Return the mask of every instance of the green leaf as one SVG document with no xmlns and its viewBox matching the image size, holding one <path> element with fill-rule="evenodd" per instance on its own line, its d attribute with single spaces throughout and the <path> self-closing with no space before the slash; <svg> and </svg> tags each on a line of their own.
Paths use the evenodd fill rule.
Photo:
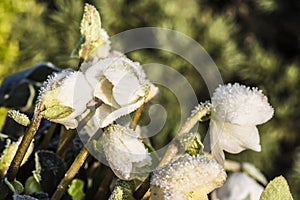
<svg viewBox="0 0 300 200">
<path fill-rule="evenodd" d="M 31 176 L 26 180 L 25 185 L 25 189 L 24 189 L 26 194 L 36 193 L 38 192 L 42 192 L 41 186 L 40 185 L 33 176 Z"/>
<path fill-rule="evenodd" d="M 277 177 L 270 182 L 269 183 L 266 188 L 262 193 L 260 200 L 293 200 L 288 184 L 286 180 L 283 176 L 278 176 L 280 177 Z"/>
<path fill-rule="evenodd" d="M 11 182 L 9 182 L 5 177 L 4 182 L 13 193 L 18 194 L 22 193 L 24 191 L 24 187 L 23 187 L 22 183 L 18 182 L 20 181 L 15 180 Z"/>
<path fill-rule="evenodd" d="M 73 180 L 68 190 L 68 194 L 72 197 L 72 200 L 81 200 L 83 199 L 85 195 L 84 190 L 84 181 L 83 181 L 79 179 L 73 179 Z"/>
<path fill-rule="evenodd" d="M 24 114 L 19 112 L 20 111 L 14 110 L 9 110 L 8 112 L 8 116 L 21 125 L 26 126 L 28 126 L 30 123 L 30 121 L 27 115 Z"/>
</svg>

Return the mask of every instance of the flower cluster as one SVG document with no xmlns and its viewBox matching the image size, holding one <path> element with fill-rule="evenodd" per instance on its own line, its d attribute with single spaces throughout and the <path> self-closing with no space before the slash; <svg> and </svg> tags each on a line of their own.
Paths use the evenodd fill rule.
<svg viewBox="0 0 300 200">
<path fill-rule="evenodd" d="M 44 104 L 46 109 L 42 112 L 43 116 L 51 121 L 63 124 L 67 128 L 75 129 L 79 123 L 76 118 L 83 114 L 87 108 L 87 104 L 94 99 L 100 101 L 100 105 L 96 112 L 99 120 L 99 127 L 102 128 L 107 126 L 120 117 L 129 114 L 154 97 L 158 90 L 146 77 L 144 72 L 139 63 L 133 62 L 124 56 L 111 56 L 101 60 L 83 71 L 78 71 L 66 70 L 59 73 L 50 78 L 46 84 L 41 95 L 40 99 Z"/>
</svg>

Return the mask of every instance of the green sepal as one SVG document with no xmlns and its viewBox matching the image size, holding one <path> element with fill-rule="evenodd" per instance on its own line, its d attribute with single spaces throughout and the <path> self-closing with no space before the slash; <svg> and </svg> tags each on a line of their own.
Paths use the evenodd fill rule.
<svg viewBox="0 0 300 200">
<path fill-rule="evenodd" d="M 55 120 L 56 119 L 61 119 L 69 116 L 74 110 L 73 108 L 67 106 L 57 105 L 53 105 L 53 106 L 48 108 L 45 110 L 41 112 L 41 115 L 46 118 L 51 120 L 51 119 Z"/>
</svg>

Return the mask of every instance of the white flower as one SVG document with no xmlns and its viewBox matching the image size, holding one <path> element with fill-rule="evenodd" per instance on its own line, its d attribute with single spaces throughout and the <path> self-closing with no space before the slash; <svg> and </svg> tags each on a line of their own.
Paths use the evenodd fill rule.
<svg viewBox="0 0 300 200">
<path fill-rule="evenodd" d="M 117 124 L 115 124 L 106 128 L 103 134 L 99 140 L 101 147 L 103 150 L 108 163 L 111 168 L 120 179 L 128 180 L 139 177 L 139 168 L 151 165 L 151 159 L 150 155 L 147 150 L 143 144 L 138 138 L 138 134 L 130 128 L 121 126 Z"/>
<path fill-rule="evenodd" d="M 141 66 L 137 63 L 133 62 L 124 56 L 115 57 L 117 56 L 105 58 L 94 65 L 88 68 L 85 72 L 86 77 L 89 82 L 94 88 L 94 96 L 104 103 L 97 109 L 96 114 L 99 118 L 100 127 L 104 127 L 110 124 L 121 116 L 129 114 L 154 97 L 158 89 L 147 79 Z"/>
<path fill-rule="evenodd" d="M 190 199 L 198 199 L 197 197 L 207 198 L 207 194 L 224 183 L 226 179 L 226 174 L 224 168 L 213 159 L 206 157 L 202 155 L 192 156 L 188 154 L 182 157 L 181 157 L 175 161 L 169 163 L 162 167 L 155 169 L 151 178 L 151 199 L 164 200 L 174 199 L 178 200 L 181 199 L 185 200 Z"/>
<path fill-rule="evenodd" d="M 51 121 L 62 124 L 68 129 L 70 128 L 72 129 L 77 127 L 78 123 L 76 118 L 83 113 L 86 109 L 86 104 L 93 98 L 92 93 L 92 89 L 85 78 L 84 74 L 81 72 L 74 72 L 69 70 L 65 70 L 57 74 L 49 79 L 45 85 L 42 92 L 40 96 L 40 100 L 45 106 L 45 110 L 41 113 L 43 116 Z"/>
<path fill-rule="evenodd" d="M 256 125 L 264 123 L 270 119 L 273 115 L 274 111 L 268 102 L 267 97 L 263 95 L 262 91 L 255 88 L 250 88 L 236 83 L 232 85 L 229 84 L 218 87 L 211 98 L 212 106 L 211 112 L 210 133 L 211 150 L 214 157 L 221 163 L 224 159 L 224 155 L 223 150 L 232 153 L 238 153 L 246 149 L 251 149 L 257 151 L 261 150 L 259 134 Z"/>
<path fill-rule="evenodd" d="M 259 200 L 262 192 L 264 188 L 254 180 L 244 173 L 238 172 L 234 172 L 236 173 L 231 174 L 224 185 L 220 188 L 217 189 L 214 195 L 216 195 L 216 199 L 227 200 L 242 200 L 246 199 L 253 200 Z"/>
</svg>

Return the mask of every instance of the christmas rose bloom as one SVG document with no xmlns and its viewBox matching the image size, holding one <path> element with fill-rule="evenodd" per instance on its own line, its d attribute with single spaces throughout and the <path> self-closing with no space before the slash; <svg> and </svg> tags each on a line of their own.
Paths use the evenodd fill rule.
<svg viewBox="0 0 300 200">
<path fill-rule="evenodd" d="M 235 83 L 234 85 L 230 84 L 219 86 L 215 91 L 211 99 L 212 106 L 211 109 L 210 134 L 210 140 L 212 153 L 214 157 L 218 162 L 223 163 L 224 157 L 224 150 L 230 153 L 238 153 L 246 149 L 251 149 L 255 151 L 259 151 L 261 150 L 259 133 L 256 125 L 264 123 L 270 119 L 273 115 L 274 111 L 270 105 L 266 96 L 262 92 L 256 88 L 251 88 Z"/>
<path fill-rule="evenodd" d="M 192 156 L 187 154 L 180 158 L 161 167 L 154 170 L 151 179 L 151 200 L 171 200 L 175 199 L 177 200 L 200 199 L 208 199 L 207 194 L 216 188 L 224 184 L 226 178 L 226 174 L 224 168 L 213 159 L 200 155 Z"/>
<path fill-rule="evenodd" d="M 84 74 L 82 72 L 67 70 L 61 72 L 56 74 L 49 79 L 45 84 L 39 97 L 46 109 L 41 113 L 43 116 L 51 121 L 62 124 L 68 129 L 73 129 L 77 127 L 78 123 L 77 117 L 81 115 L 86 109 L 86 104 L 93 98 L 92 93 L 92 89 L 85 78 Z"/>
<path fill-rule="evenodd" d="M 154 97 L 158 90 L 150 81 L 146 79 L 145 73 L 139 63 L 132 62 L 132 61 L 124 56 L 115 56 L 113 57 L 109 57 L 99 61 L 94 65 L 85 70 L 83 70 L 88 81 L 89 81 L 90 85 L 94 87 L 94 95 L 102 104 L 96 111 L 96 116 L 98 117 L 100 128 L 105 127 L 120 117 L 128 114 L 134 111 L 145 103 L 152 99 Z"/>
<path fill-rule="evenodd" d="M 151 159 L 150 155 L 144 145 L 139 139 L 137 133 L 130 128 L 121 126 L 117 124 L 115 124 L 107 127 L 102 135 L 99 139 L 97 143 L 104 153 L 109 165 L 116 175 L 121 179 L 125 180 L 129 180 L 135 178 L 139 178 L 139 168 L 151 165 Z"/>
<path fill-rule="evenodd" d="M 236 172 L 231 174 L 224 185 L 216 190 L 214 193 L 215 198 L 212 199 L 216 200 L 218 199 L 227 200 L 242 200 L 246 199 L 251 200 L 259 200 L 259 199 L 264 188 L 253 179 L 246 174 L 240 172 Z"/>
</svg>

